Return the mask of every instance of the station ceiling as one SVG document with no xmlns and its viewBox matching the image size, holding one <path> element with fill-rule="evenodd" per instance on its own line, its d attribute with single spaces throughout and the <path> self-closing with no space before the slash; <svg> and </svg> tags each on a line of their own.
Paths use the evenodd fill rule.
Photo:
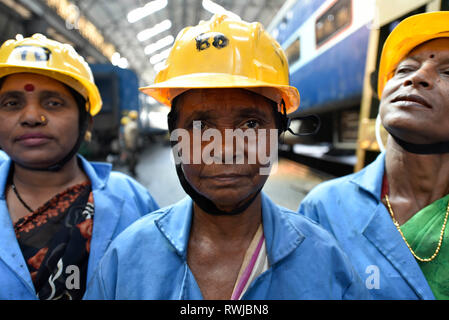
<svg viewBox="0 0 449 320">
<path fill-rule="evenodd" d="M 172 41 L 171 37 L 175 38 L 179 31 L 186 26 L 196 25 L 200 20 L 208 20 L 212 15 L 211 11 L 224 9 L 236 14 L 246 21 L 260 21 L 266 28 L 286 1 L 284 0 L 163 0 L 71 0 L 79 9 L 81 14 L 88 18 L 98 29 L 107 41 L 113 44 L 120 57 L 126 59 L 130 67 L 140 73 L 142 80 L 148 82 L 153 80 L 156 73 L 158 62 L 163 61 L 164 53 L 171 45 L 160 48 L 163 44 Z M 156 12 L 143 17 L 134 22 L 139 16 L 139 10 L 134 11 L 134 15 L 129 13 L 140 8 L 141 16 L 156 8 Z M 166 30 L 152 36 L 155 27 Z"/>
</svg>

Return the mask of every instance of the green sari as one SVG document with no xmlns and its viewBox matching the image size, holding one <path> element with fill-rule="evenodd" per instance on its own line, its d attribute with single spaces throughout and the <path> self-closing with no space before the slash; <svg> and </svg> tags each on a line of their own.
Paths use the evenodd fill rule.
<svg viewBox="0 0 449 320">
<path fill-rule="evenodd" d="M 421 258 L 428 258 L 433 255 L 437 247 L 447 208 L 449 199 L 449 194 L 429 205 L 421 210 L 400 227 L 407 241 L 416 254 Z M 449 300 L 449 232 L 447 231 L 448 225 L 444 233 L 443 240 L 440 251 L 433 261 L 427 262 L 422 262 L 417 260 L 424 275 L 436 299 L 441 300 Z"/>
</svg>

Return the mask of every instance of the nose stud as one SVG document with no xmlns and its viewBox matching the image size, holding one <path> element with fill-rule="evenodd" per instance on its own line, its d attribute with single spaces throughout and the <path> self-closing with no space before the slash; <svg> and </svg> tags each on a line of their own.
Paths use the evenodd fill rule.
<svg viewBox="0 0 449 320">
<path fill-rule="evenodd" d="M 47 118 L 43 115 L 41 115 L 40 118 L 41 122 L 45 124 L 47 123 Z"/>
</svg>

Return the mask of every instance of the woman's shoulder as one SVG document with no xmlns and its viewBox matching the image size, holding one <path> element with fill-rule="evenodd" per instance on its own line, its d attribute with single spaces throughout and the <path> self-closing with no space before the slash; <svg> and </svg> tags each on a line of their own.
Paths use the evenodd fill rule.
<svg viewBox="0 0 449 320">
<path fill-rule="evenodd" d="M 139 182 L 132 177 L 122 172 L 113 170 L 112 165 L 108 163 L 104 162 L 100 162 L 88 161 L 84 160 L 83 162 L 85 170 L 92 182 L 97 185 L 104 185 L 108 188 L 119 189 L 127 189 L 131 188 L 139 190 L 146 190 L 144 186 Z"/>
<path fill-rule="evenodd" d="M 0 150 L 0 162 L 8 159 L 9 158 L 7 154 L 2 150 Z"/>
<path fill-rule="evenodd" d="M 304 236 L 309 238 L 313 238 L 315 243 L 317 241 L 328 244 L 331 242 L 334 243 L 334 237 L 318 223 L 310 218 L 293 211 L 285 208 L 281 208 L 281 211 L 284 216 L 295 229 Z"/>
<path fill-rule="evenodd" d="M 329 242 L 329 240 L 333 241 L 333 237 L 321 226 L 315 221 L 309 218 L 294 211 L 276 204 L 275 204 L 270 200 L 273 213 L 273 221 L 280 220 L 278 221 L 282 223 L 276 223 L 276 225 L 284 227 L 289 226 L 293 228 L 296 232 L 302 236 L 306 237 L 313 238 L 317 241 Z"/>
<path fill-rule="evenodd" d="M 129 253 L 141 250 L 145 251 L 148 250 L 158 250 L 162 248 L 166 248 L 165 241 L 166 241 L 158 227 L 156 221 L 169 213 L 171 209 L 171 206 L 162 208 L 142 216 L 135 221 L 119 234 L 117 238 L 113 242 L 111 246 L 120 254 L 127 255 Z"/>
</svg>

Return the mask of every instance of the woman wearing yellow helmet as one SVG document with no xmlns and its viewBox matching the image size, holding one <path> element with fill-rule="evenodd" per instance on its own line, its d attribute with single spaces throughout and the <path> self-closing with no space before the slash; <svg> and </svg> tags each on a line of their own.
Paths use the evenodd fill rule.
<svg viewBox="0 0 449 320">
<path fill-rule="evenodd" d="M 307 196 L 300 205 L 299 212 L 319 222 L 334 234 L 377 299 L 449 299 L 449 233 L 446 229 L 449 212 L 449 61 L 449 11 L 414 15 L 404 20 L 394 29 L 385 42 L 380 61 L 378 91 L 380 98 L 380 116 L 383 125 L 389 133 L 386 149 L 374 162 L 360 172 L 320 185 Z"/>
<path fill-rule="evenodd" d="M 268 155 L 277 154 L 277 140 L 280 132 L 286 129 L 288 121 L 279 121 L 299 106 L 299 95 L 296 89 L 288 85 L 288 65 L 284 53 L 278 44 L 259 24 L 233 20 L 225 16 L 214 16 L 211 20 L 181 31 L 167 60 L 167 67 L 156 76 L 156 84 L 141 90 L 172 107 L 169 119 L 177 171 L 182 186 L 189 196 L 178 203 L 147 216 L 123 232 L 111 246 L 88 289 L 87 298 L 100 299 L 358 299 L 369 297 L 363 285 L 331 236 L 317 225 L 290 211 L 274 204 L 261 190 L 268 177 L 273 158 L 263 159 Z M 229 132 L 232 136 L 229 141 L 226 136 Z"/>
<path fill-rule="evenodd" d="M 18 41 L 8 40 L 0 49 L 0 148 L 9 156 L 0 163 L 0 186 L 1 192 L 0 219 L 1 223 L 0 240 L 3 244 L 0 250 L 0 299 L 81 299 L 84 295 L 86 284 L 111 240 L 122 230 L 142 215 L 158 208 L 151 196 L 140 184 L 125 175 L 111 171 L 110 165 L 90 163 L 77 154 L 81 142 L 89 137 L 87 128 L 92 122 L 92 117 L 101 109 L 101 99 L 92 77 L 90 69 L 81 56 L 71 47 L 38 35 Z"/>
</svg>

